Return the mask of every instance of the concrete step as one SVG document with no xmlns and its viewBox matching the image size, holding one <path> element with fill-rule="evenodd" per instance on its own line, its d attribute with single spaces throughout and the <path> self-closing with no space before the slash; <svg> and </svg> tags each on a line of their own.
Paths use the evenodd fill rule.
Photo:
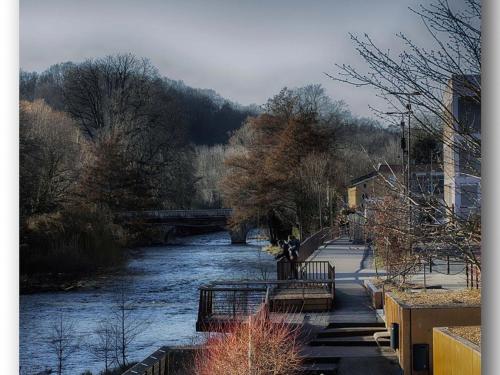
<svg viewBox="0 0 500 375">
<path fill-rule="evenodd" d="M 333 322 L 328 325 L 327 328 L 337 328 L 356 327 L 385 327 L 385 323 L 383 322 Z"/>
<path fill-rule="evenodd" d="M 391 340 L 383 339 L 379 338 L 378 345 L 373 336 L 352 336 L 350 337 L 333 337 L 317 338 L 313 340 L 308 344 L 311 346 L 379 346 L 389 346 Z"/>
<path fill-rule="evenodd" d="M 344 358 L 359 357 L 395 357 L 395 353 L 392 349 L 383 347 L 371 346 L 307 346 L 302 349 L 301 354 L 305 363 L 338 363 L 339 360 Z"/>
<path fill-rule="evenodd" d="M 364 327 L 350 327 L 332 328 L 328 328 L 318 333 L 318 338 L 346 337 L 353 336 L 373 336 L 374 333 L 379 332 L 386 331 L 386 329 L 382 327 L 368 327 L 362 326 Z"/>
<path fill-rule="evenodd" d="M 304 364 L 301 369 L 300 372 L 301 375 L 337 375 L 338 371 L 338 366 L 334 363 L 313 363 L 311 364 Z"/>
</svg>

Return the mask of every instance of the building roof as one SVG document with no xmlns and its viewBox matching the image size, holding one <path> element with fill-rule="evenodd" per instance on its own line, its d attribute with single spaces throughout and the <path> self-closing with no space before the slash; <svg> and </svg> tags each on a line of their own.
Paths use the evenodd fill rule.
<svg viewBox="0 0 500 375">
<path fill-rule="evenodd" d="M 379 164 L 377 170 L 371 172 L 351 180 L 350 188 L 375 177 L 380 174 L 391 174 L 393 173 L 398 174 L 402 173 L 403 169 L 402 165 L 398 164 Z M 411 165 L 411 173 L 428 172 L 431 170 L 431 164 L 418 164 L 416 165 Z M 443 170 L 440 164 L 437 163 L 432 165 L 432 172 L 437 172 L 441 173 Z"/>
<path fill-rule="evenodd" d="M 356 178 L 352 180 L 351 181 L 351 186 L 356 185 L 362 182 L 370 179 L 377 176 L 378 175 L 378 171 L 373 171 L 367 174 Z"/>
</svg>

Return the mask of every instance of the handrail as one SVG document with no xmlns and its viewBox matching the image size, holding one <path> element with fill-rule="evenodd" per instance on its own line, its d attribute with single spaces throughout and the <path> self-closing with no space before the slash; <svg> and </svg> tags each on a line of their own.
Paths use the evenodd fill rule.
<svg viewBox="0 0 500 375">
<path fill-rule="evenodd" d="M 285 259 L 282 259 L 277 262 L 277 276 L 278 280 L 287 280 L 291 278 L 302 280 L 322 280 L 329 279 L 330 271 L 332 266 L 329 261 L 305 261 L 291 262 Z"/>
<path fill-rule="evenodd" d="M 200 286 L 200 289 L 213 289 L 217 287 L 214 285 L 236 285 L 234 286 L 253 284 L 263 285 L 272 284 L 310 284 L 315 282 L 318 280 L 302 280 L 299 279 L 295 280 L 250 280 L 228 281 L 223 281 L 225 280 L 211 282 L 211 283 Z M 328 282 L 332 281 L 332 279 L 325 279 L 320 282 Z M 242 289 L 241 287 L 237 289 Z"/>
<path fill-rule="evenodd" d="M 300 246 L 298 260 L 303 261 L 307 260 L 312 253 L 318 249 L 325 241 L 329 237 L 331 237 L 331 228 L 323 228 L 304 240 Z"/>
</svg>

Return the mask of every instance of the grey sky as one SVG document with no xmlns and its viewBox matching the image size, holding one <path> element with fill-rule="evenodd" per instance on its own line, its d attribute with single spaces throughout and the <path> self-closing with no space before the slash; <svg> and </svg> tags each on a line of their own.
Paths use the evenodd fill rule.
<svg viewBox="0 0 500 375">
<path fill-rule="evenodd" d="M 348 37 L 348 32 L 368 33 L 383 47 L 398 51 L 395 34 L 401 30 L 423 45 L 429 44 L 430 40 L 418 18 L 408 10 L 408 6 L 416 7 L 429 0 L 332 0 L 328 1 L 268 0 L 196 0 L 20 0 L 20 64 L 23 69 L 41 71 L 54 63 L 66 61 L 81 61 L 89 57 L 98 57 L 119 52 L 131 52 L 142 57 L 148 57 L 161 74 L 195 87 L 214 89 L 223 96 L 243 104 L 262 103 L 285 86 L 294 87 L 312 83 L 321 83 L 333 98 L 345 100 L 354 114 L 369 115 L 368 104 L 378 104 L 370 89 L 359 89 L 333 81 L 325 76 L 323 72 L 336 73 L 335 63 L 347 63 L 363 66 Z"/>
</svg>

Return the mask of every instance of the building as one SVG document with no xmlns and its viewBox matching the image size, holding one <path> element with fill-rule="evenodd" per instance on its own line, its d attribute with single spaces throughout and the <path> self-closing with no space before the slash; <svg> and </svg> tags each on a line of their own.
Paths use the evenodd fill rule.
<svg viewBox="0 0 500 375">
<path fill-rule="evenodd" d="M 480 144 L 481 136 L 481 114 L 480 97 L 480 76 L 469 76 L 455 75 L 449 81 L 448 88 L 445 93 L 444 100 L 447 110 L 445 114 L 446 121 L 443 127 L 443 156 L 444 178 L 444 201 L 449 210 L 459 217 L 466 217 L 472 214 L 480 212 L 481 204 Z"/>
<path fill-rule="evenodd" d="M 404 186 L 404 180 L 401 165 L 397 165 L 379 164 L 377 170 L 353 180 L 348 188 L 348 207 L 363 211 L 371 200 L 380 199 L 400 191 Z M 410 170 L 411 174 L 411 191 L 413 196 L 424 195 L 428 196 L 432 195 L 441 200 L 442 200 L 444 188 L 444 176 L 442 167 L 438 164 L 433 165 L 427 164 L 423 165 L 412 165 Z"/>
</svg>

